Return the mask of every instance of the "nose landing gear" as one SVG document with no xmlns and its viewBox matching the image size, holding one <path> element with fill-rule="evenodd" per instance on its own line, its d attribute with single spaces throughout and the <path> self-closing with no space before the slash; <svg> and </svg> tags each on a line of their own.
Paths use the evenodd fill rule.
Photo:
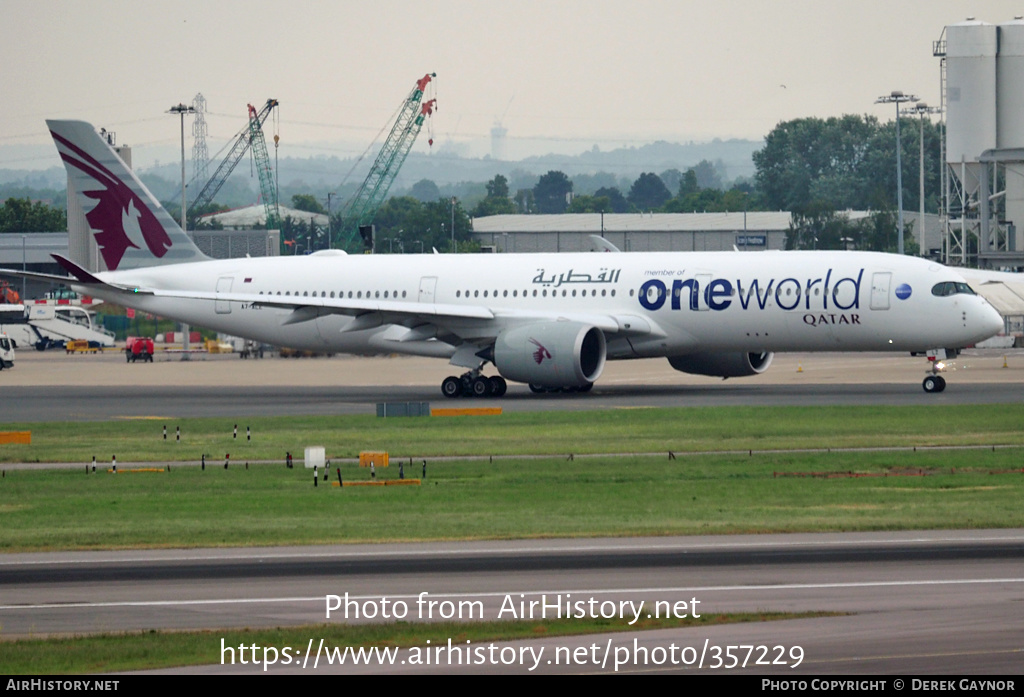
<svg viewBox="0 0 1024 697">
<path fill-rule="evenodd" d="M 927 352 L 927 358 L 930 364 L 929 375 L 923 380 L 922 387 L 926 393 L 940 393 L 946 388 L 946 381 L 939 373 L 946 368 L 944 361 L 951 352 L 952 358 L 956 357 L 958 351 L 950 349 L 934 349 Z"/>
</svg>

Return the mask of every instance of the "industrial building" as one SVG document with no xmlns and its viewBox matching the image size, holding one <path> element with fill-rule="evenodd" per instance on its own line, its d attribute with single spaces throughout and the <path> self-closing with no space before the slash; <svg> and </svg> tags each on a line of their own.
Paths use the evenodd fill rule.
<svg viewBox="0 0 1024 697">
<path fill-rule="evenodd" d="M 791 212 L 672 213 L 523 215 L 500 215 L 477 218 L 472 221 L 472 237 L 488 251 L 514 253 L 545 253 L 591 251 L 594 247 L 590 235 L 599 235 L 623 251 L 757 251 L 785 249 L 787 236 L 792 220 Z M 926 214 L 924 220 L 925 235 L 922 248 L 939 253 L 942 229 L 938 215 Z M 919 213 L 905 211 L 905 217 L 911 235 L 920 242 Z M 853 222 L 871 215 L 865 211 L 845 211 L 845 215 Z"/>
</svg>

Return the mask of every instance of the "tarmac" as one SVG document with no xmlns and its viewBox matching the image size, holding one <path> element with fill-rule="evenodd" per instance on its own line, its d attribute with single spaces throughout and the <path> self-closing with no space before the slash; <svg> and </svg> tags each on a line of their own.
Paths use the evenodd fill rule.
<svg viewBox="0 0 1024 697">
<path fill-rule="evenodd" d="M 46 351 L 18 350 L 14 368 L 0 372 L 0 387 L 109 386 L 117 385 L 199 387 L 277 386 L 312 387 L 438 386 L 446 376 L 464 372 L 441 359 L 401 356 L 368 357 L 344 355 L 284 359 L 273 353 L 262 359 L 241 359 L 238 354 L 168 353 L 158 349 L 153 363 L 127 363 L 122 350 L 75 354 L 57 350 Z M 732 380 L 746 384 L 789 385 L 919 383 L 930 369 L 927 359 L 902 353 L 777 353 L 770 367 L 763 374 Z M 945 375 L 949 383 L 1024 383 L 1024 349 L 969 349 L 951 364 Z M 606 387 L 620 385 L 712 385 L 722 382 L 719 378 L 691 375 L 676 371 L 662 358 L 608 362 L 597 385 Z M 497 372 L 488 366 L 487 375 Z"/>
</svg>

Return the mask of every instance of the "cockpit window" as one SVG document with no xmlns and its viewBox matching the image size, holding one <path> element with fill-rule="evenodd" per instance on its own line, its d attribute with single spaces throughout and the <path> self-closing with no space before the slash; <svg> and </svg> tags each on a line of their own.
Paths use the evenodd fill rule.
<svg viewBox="0 0 1024 697">
<path fill-rule="evenodd" d="M 968 284 L 961 282 L 946 281 L 938 283 L 932 288 L 932 294 L 939 297 L 951 296 L 958 294 L 977 295 Z"/>
</svg>

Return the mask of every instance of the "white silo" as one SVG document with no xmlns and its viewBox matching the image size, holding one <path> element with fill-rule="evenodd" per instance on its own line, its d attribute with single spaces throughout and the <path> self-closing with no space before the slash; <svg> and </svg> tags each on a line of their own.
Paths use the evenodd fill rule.
<svg viewBox="0 0 1024 697">
<path fill-rule="evenodd" d="M 1024 148 L 1024 19 L 1018 18 L 1010 22 L 1003 23 L 998 26 L 999 48 L 997 59 L 997 123 L 998 145 L 999 149 Z M 1014 226 L 1015 234 L 1009 241 L 1008 248 L 1018 250 L 1024 249 L 1021 243 L 1024 232 L 1024 174 L 1021 163 L 1013 163 L 1005 167 L 1005 219 Z"/>
<path fill-rule="evenodd" d="M 963 182 L 968 194 L 977 190 L 978 158 L 983 151 L 997 147 L 996 77 L 997 26 L 982 22 L 969 20 L 946 27 L 946 104 L 947 112 L 946 159 L 959 177 L 960 162 L 967 163 L 967 181 Z"/>
</svg>

